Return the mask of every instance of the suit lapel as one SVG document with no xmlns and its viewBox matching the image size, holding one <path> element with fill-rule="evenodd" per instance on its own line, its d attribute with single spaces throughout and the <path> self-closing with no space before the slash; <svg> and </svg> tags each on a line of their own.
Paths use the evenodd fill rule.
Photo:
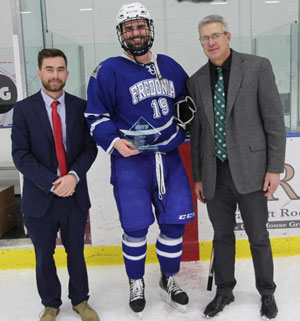
<svg viewBox="0 0 300 321">
<path fill-rule="evenodd" d="M 65 109 L 66 119 L 66 137 L 67 151 L 67 155 L 70 153 L 71 143 L 72 132 L 75 114 L 74 109 L 73 111 L 74 105 L 74 104 L 72 96 L 65 92 L 65 105 L 66 111 Z"/>
<path fill-rule="evenodd" d="M 232 110 L 236 97 L 244 76 L 244 71 L 243 60 L 239 54 L 233 50 L 232 51 L 232 58 L 230 74 L 228 89 L 227 97 L 226 116 L 228 118 Z"/>
<path fill-rule="evenodd" d="M 198 87 L 200 90 L 201 98 L 203 102 L 205 114 L 206 114 L 211 132 L 214 137 L 214 116 L 212 98 L 210 82 L 209 64 L 207 63 L 203 68 L 201 73 L 199 76 L 198 80 L 199 84 Z"/>
<path fill-rule="evenodd" d="M 54 145 L 54 139 L 52 129 L 50 124 L 49 119 L 45 105 L 45 103 L 40 92 L 37 93 L 37 94 L 32 97 L 33 101 L 33 108 L 35 112 L 41 123 L 41 126 L 45 132 L 49 139 L 52 144 Z"/>
</svg>

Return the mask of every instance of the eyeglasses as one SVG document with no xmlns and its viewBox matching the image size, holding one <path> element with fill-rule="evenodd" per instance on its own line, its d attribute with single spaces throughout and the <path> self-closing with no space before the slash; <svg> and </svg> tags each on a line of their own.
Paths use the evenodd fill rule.
<svg viewBox="0 0 300 321">
<path fill-rule="evenodd" d="M 222 34 L 226 35 L 227 33 L 228 32 L 224 32 L 222 33 L 215 33 L 210 36 L 206 36 L 200 37 L 200 42 L 203 43 L 208 43 L 210 39 L 215 41 L 219 39 L 221 35 L 224 35 Z"/>
</svg>

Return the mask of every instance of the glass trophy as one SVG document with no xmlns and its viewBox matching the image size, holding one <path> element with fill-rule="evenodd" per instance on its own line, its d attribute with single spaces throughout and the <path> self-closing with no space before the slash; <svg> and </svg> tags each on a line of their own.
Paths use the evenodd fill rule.
<svg viewBox="0 0 300 321">
<path fill-rule="evenodd" d="M 155 151 L 159 150 L 157 145 L 153 145 L 157 140 L 161 134 L 158 130 L 153 127 L 145 118 L 141 116 L 134 124 L 125 134 L 125 138 L 131 142 L 135 147 L 135 149 L 136 149 L 142 152 L 145 151 Z"/>
</svg>

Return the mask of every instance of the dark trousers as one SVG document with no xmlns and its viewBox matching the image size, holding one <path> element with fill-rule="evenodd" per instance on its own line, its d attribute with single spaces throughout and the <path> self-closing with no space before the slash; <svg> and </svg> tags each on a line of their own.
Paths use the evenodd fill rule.
<svg viewBox="0 0 300 321">
<path fill-rule="evenodd" d="M 217 288 L 217 292 L 224 295 L 230 294 L 236 283 L 234 274 L 235 254 L 235 237 L 234 230 L 236 222 L 235 217 L 235 212 L 238 204 L 246 232 L 249 239 L 255 273 L 256 283 L 256 287 L 261 295 L 273 294 L 275 290 L 276 286 L 273 280 L 273 263 L 272 252 L 268 232 L 266 228 L 268 217 L 267 199 L 262 190 L 246 194 L 242 194 L 238 193 L 234 185 L 230 171 L 228 162 L 217 161 L 217 174 L 216 191 L 213 199 L 207 201 L 208 214 L 214 230 L 214 238 L 213 242 L 214 252 L 214 262 L 215 280 Z"/>
<path fill-rule="evenodd" d="M 84 236 L 87 217 L 87 213 L 83 213 L 78 207 L 76 201 L 73 197 L 64 198 L 54 197 L 50 207 L 45 215 L 40 218 L 36 218 L 25 216 L 25 224 L 34 246 L 36 258 L 36 276 L 38 291 L 44 306 L 57 308 L 62 304 L 61 297 L 61 285 L 59 281 L 53 256 L 55 249 L 57 232 L 60 228 L 62 242 L 65 248 L 67 255 L 67 264 L 69 276 L 69 296 L 73 306 L 78 304 L 88 299 L 88 282 L 87 271 L 83 252 L 84 248 Z"/>
</svg>

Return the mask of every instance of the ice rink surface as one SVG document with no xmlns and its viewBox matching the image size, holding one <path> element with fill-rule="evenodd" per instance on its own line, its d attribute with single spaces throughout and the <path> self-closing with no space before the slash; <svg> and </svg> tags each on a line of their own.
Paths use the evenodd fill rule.
<svg viewBox="0 0 300 321">
<path fill-rule="evenodd" d="M 158 264 L 146 264 L 145 284 L 146 306 L 143 315 L 143 321 L 198 321 L 207 319 L 202 316 L 202 312 L 207 303 L 214 297 L 215 287 L 211 293 L 206 290 L 208 262 L 184 262 L 180 272 L 177 277 L 178 282 L 189 295 L 190 301 L 187 312 L 183 314 L 177 311 L 160 299 L 158 282 L 160 274 Z M 90 298 L 89 303 L 96 309 L 99 314 L 101 321 L 118 321 L 139 320 L 128 307 L 129 290 L 127 277 L 123 266 L 101 266 L 88 268 L 90 288 Z M 35 278 L 35 271 L 31 269 L 25 270 L 0 270 L 0 321 L 38 321 L 40 313 L 43 309 L 36 289 Z M 275 258 L 275 280 L 277 287 L 275 295 L 279 311 L 276 321 L 300 321 L 300 256 Z M 237 284 L 234 291 L 235 302 L 226 307 L 222 313 L 213 319 L 217 321 L 252 321 L 261 320 L 259 312 L 260 308 L 260 297 L 255 288 L 252 261 L 247 259 L 239 259 L 236 263 L 236 274 Z M 56 319 L 58 321 L 81 321 L 80 317 L 73 311 L 67 295 L 68 274 L 66 268 L 59 268 L 58 272 L 62 285 L 63 290 L 61 311 Z"/>
</svg>

